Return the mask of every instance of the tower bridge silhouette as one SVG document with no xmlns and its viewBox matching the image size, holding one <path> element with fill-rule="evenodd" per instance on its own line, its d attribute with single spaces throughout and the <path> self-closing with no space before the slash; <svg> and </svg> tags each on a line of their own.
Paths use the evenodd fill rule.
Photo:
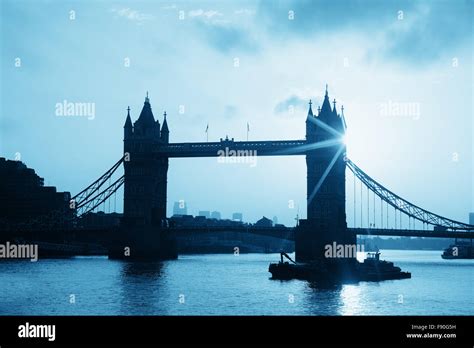
<svg viewBox="0 0 474 348">
<path fill-rule="evenodd" d="M 169 143 L 170 134 L 165 111 L 162 125 L 154 118 L 148 93 L 138 119 L 133 124 L 128 107 L 124 130 L 124 156 L 98 179 L 74 197 L 78 217 L 93 210 L 108 199 L 124 184 L 124 213 L 121 228 L 121 235 L 117 242 L 118 255 L 126 246 L 143 255 L 153 255 L 167 258 L 172 256 L 168 249 L 172 247 L 170 236 L 174 229 L 168 225 L 166 209 L 167 197 L 167 176 L 170 158 L 219 157 L 223 152 L 238 154 L 254 153 L 258 156 L 305 156 L 307 168 L 307 219 L 300 219 L 297 228 L 276 228 L 240 227 L 242 232 L 278 235 L 295 241 L 296 257 L 297 261 L 307 261 L 320 257 L 325 245 L 335 242 L 339 244 L 356 244 L 356 235 L 376 235 L 474 238 L 474 226 L 437 215 L 415 205 L 387 189 L 369 176 L 346 156 L 346 146 L 343 141 L 346 125 L 343 109 L 338 114 L 335 99 L 331 108 L 327 87 L 321 108 L 314 114 L 310 100 L 306 123 L 306 139 L 255 141 L 236 141 L 226 138 L 216 142 Z M 346 220 L 346 168 L 350 170 L 359 181 L 388 207 L 394 208 L 396 223 L 398 214 L 406 216 L 413 225 L 403 228 L 384 228 L 383 208 L 381 211 L 381 226 L 369 225 L 365 228 L 348 228 Z M 181 228 L 193 233 L 233 229 L 230 227 Z M 111 184 L 106 183 L 123 164 L 124 174 Z M 423 229 L 415 229 L 415 221 L 423 223 Z"/>
</svg>

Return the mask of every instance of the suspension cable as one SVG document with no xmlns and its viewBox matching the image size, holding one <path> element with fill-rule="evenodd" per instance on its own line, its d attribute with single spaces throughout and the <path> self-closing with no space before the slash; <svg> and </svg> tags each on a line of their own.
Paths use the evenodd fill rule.
<svg viewBox="0 0 474 348">
<path fill-rule="evenodd" d="M 355 229 L 357 227 L 356 222 L 356 178 L 357 178 L 355 174 L 353 172 L 353 179 L 354 195 L 354 225 Z"/>
<path fill-rule="evenodd" d="M 369 176 L 353 163 L 350 159 L 346 158 L 346 164 L 349 168 L 359 179 L 363 183 L 367 186 L 376 194 L 389 205 L 396 207 L 402 212 L 410 217 L 427 223 L 433 225 L 451 229 L 452 230 L 474 230 L 474 225 L 471 225 L 443 217 L 439 215 L 432 213 L 413 204 L 402 198 L 391 191 L 384 187 Z"/>
<path fill-rule="evenodd" d="M 361 180 L 360 184 L 360 188 L 361 200 L 361 228 L 363 228 L 363 203 L 362 190 L 363 184 Z"/>
<path fill-rule="evenodd" d="M 367 213 L 368 229 L 370 226 L 370 221 L 369 206 L 369 189 L 367 186 Z"/>
</svg>

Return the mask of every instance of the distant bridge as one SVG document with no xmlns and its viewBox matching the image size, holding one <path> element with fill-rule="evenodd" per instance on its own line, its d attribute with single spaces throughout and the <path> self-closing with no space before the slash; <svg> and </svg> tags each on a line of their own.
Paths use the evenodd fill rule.
<svg viewBox="0 0 474 348">
<path fill-rule="evenodd" d="M 206 226 L 184 227 L 177 227 L 171 228 L 168 230 L 183 233 L 192 233 L 196 234 L 200 233 L 221 232 L 242 232 L 268 236 L 284 239 L 295 240 L 295 227 L 267 227 L 247 226 Z M 446 238 L 474 239 L 474 231 L 437 231 L 431 230 L 395 229 L 373 228 L 349 228 L 347 229 L 357 235 L 389 236 L 412 237 Z"/>
</svg>

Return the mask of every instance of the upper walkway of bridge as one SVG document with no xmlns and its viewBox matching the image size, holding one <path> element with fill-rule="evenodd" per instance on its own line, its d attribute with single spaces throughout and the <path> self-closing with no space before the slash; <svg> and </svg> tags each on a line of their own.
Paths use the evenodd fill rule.
<svg viewBox="0 0 474 348">
<path fill-rule="evenodd" d="M 300 155 L 304 155 L 308 148 L 306 140 L 286 140 L 264 141 L 235 141 L 227 138 L 217 142 L 204 142 L 172 143 L 154 147 L 154 153 L 161 156 L 173 158 L 174 157 L 208 157 L 231 156 L 277 156 Z"/>
</svg>

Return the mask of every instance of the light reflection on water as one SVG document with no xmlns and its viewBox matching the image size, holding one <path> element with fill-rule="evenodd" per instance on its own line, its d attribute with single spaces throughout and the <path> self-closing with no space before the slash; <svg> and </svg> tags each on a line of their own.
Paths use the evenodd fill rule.
<svg viewBox="0 0 474 348">
<path fill-rule="evenodd" d="M 392 261 L 403 270 L 412 272 L 412 279 L 339 285 L 307 282 L 297 280 L 285 281 L 271 280 L 268 271 L 269 263 L 279 260 L 279 254 L 182 255 L 178 260 L 159 262 L 128 262 L 108 260 L 104 257 L 87 257 L 64 260 L 42 260 L 38 262 L 8 261 L 0 263 L 0 280 L 3 288 L 0 294 L 0 314 L 5 315 L 219 315 L 449 315 L 474 315 L 473 276 L 474 260 L 441 260 L 439 251 L 387 251 L 382 252 L 382 258 Z M 70 303 L 70 294 L 75 296 L 75 303 Z"/>
</svg>

